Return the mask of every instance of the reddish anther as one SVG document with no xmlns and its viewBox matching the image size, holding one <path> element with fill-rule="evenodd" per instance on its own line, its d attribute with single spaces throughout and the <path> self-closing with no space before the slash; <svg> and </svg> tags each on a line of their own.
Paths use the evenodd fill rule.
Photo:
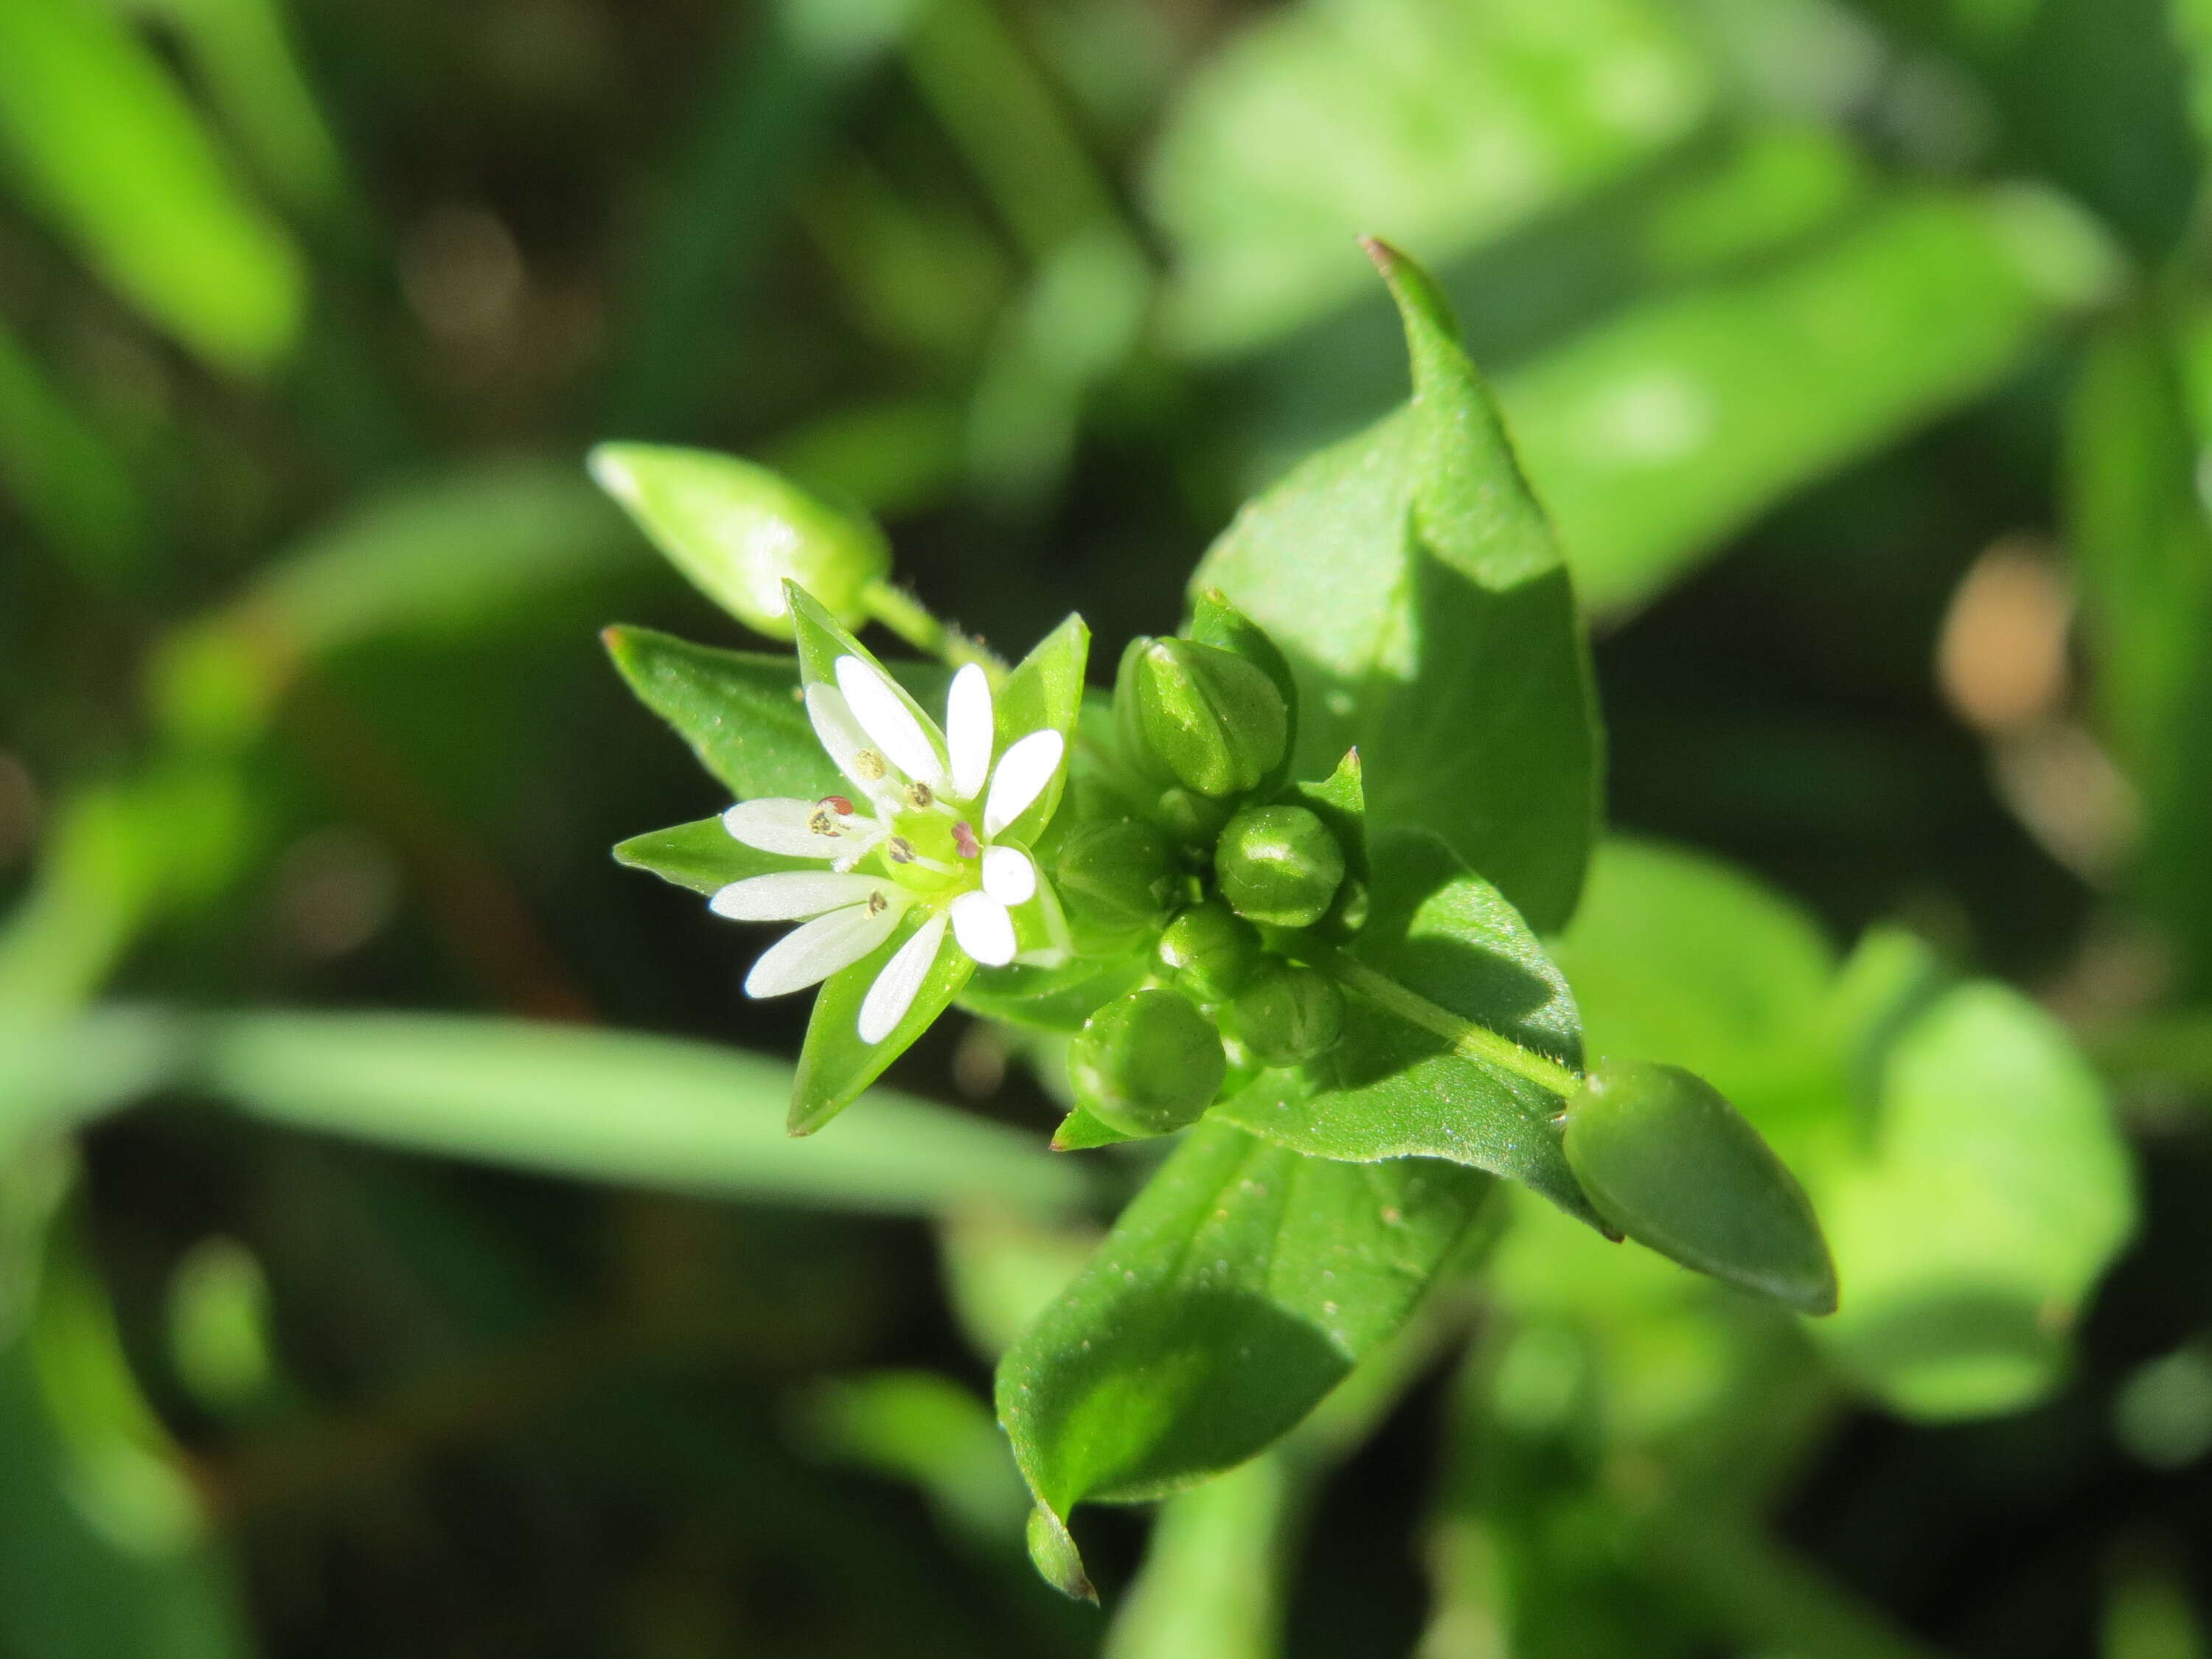
<svg viewBox="0 0 2212 1659">
<path fill-rule="evenodd" d="M 848 817 L 854 813 L 854 805 L 849 798 L 833 794 L 823 798 L 817 804 L 830 809 L 841 816 Z"/>
<path fill-rule="evenodd" d="M 970 824 L 964 820 L 954 823 L 952 833 L 957 851 L 962 857 L 973 860 L 980 858 L 981 849 Z"/>
</svg>

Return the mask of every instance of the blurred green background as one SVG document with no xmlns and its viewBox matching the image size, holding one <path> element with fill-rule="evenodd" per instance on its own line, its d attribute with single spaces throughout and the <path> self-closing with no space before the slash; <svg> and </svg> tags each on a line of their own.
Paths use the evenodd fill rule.
<svg viewBox="0 0 2212 1659">
<path fill-rule="evenodd" d="M 1117 1659 L 2205 1656 L 2212 1528 L 2212 304 L 2203 161 L 2212 120 L 2212 4 L 2170 0 L 0 0 L 0 1653 L 15 1659 L 409 1655 L 1109 1655 Z M 987 1407 L 990 1361 L 1144 1167 L 1047 1156 L 1050 1101 L 991 1029 L 949 1019 L 849 1118 L 803 1146 L 780 1133 L 801 1008 L 737 996 L 753 939 L 607 858 L 611 842 L 724 805 L 606 668 L 593 634 L 616 618 L 742 644 L 584 479 L 592 441 L 641 438 L 743 452 L 885 520 L 906 580 L 937 610 L 1012 651 L 1079 608 L 1109 664 L 1130 635 L 1173 627 L 1188 569 L 1245 495 L 1404 395 L 1396 325 L 1352 237 L 1385 234 L 1441 270 L 1575 563 L 1595 638 L 1619 829 L 1563 956 L 1594 1025 L 1709 1071 L 1797 1158 L 1877 1122 L 1881 1146 L 1815 1192 L 1844 1244 L 1846 1318 L 1816 1340 L 1644 1258 L 1525 1217 L 1381 1379 L 1268 1458 L 1161 1511 L 1085 1514 L 1108 1615 L 1060 1602 L 1022 1558 L 1023 1494 Z M 1911 1029 L 1879 1079 L 1804 1080 L 1838 1007 Z"/>
</svg>

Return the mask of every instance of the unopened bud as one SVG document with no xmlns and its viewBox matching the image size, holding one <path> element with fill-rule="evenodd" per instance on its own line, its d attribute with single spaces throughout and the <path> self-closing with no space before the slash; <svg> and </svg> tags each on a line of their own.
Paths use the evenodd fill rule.
<svg viewBox="0 0 2212 1659">
<path fill-rule="evenodd" d="M 888 574 L 891 559 L 882 532 L 865 519 L 837 510 L 765 468 L 721 453 L 684 448 L 624 443 L 599 445 L 589 456 L 590 472 L 686 577 L 745 625 L 775 639 L 790 640 L 794 635 L 783 585 L 787 579 L 808 591 L 841 624 L 858 624 L 867 586 Z"/>
<path fill-rule="evenodd" d="M 1752 1126 L 1710 1083 L 1679 1067 L 1639 1061 L 1606 1061 L 1592 1071 L 1567 1104 L 1564 1147 L 1567 1160 L 1598 1213 L 1620 1231 L 1693 1270 L 1766 1294 L 1802 1313 L 1832 1313 L 1838 1298 L 1834 1268 L 1818 1221 L 1802 1186 Z"/>
<path fill-rule="evenodd" d="M 1168 845 L 1159 829 L 1141 820 L 1124 818 L 1078 823 L 1067 831 L 1051 856 L 1051 872 L 1055 890 L 1074 923 L 1106 933 L 1125 933 L 1146 928 L 1158 921 L 1164 910 L 1173 875 Z"/>
<path fill-rule="evenodd" d="M 1200 795 L 1217 799 L 1250 790 L 1282 759 L 1288 744 L 1288 711 L 1280 693 L 1264 672 L 1227 650 L 1172 638 L 1138 641 L 1124 658 L 1115 691 L 1115 715 L 1124 746 L 1138 765 L 1158 769 Z"/>
<path fill-rule="evenodd" d="M 1283 1066 L 1302 1064 L 1328 1052 L 1343 1037 L 1346 1021 L 1346 1001 L 1336 983 L 1310 969 L 1285 963 L 1264 974 L 1235 997 L 1233 1014 L 1237 1031 L 1254 1056 L 1264 1065 Z"/>
<path fill-rule="evenodd" d="M 1315 813 L 1301 806 L 1281 805 L 1249 810 L 1237 815 L 1223 830 L 1216 848 L 1216 874 L 1222 895 L 1237 914 L 1256 923 L 1290 928 L 1309 927 L 1327 913 L 1344 879 L 1346 867 L 1342 847 Z"/>
<path fill-rule="evenodd" d="M 1194 994 L 1208 1003 L 1229 1000 L 1250 981 L 1263 962 L 1262 946 L 1255 929 L 1217 899 L 1189 907 L 1177 915 L 1163 932 L 1158 949 L 1159 959 Z"/>
<path fill-rule="evenodd" d="M 1151 988 L 1127 994 L 1095 1012 L 1068 1048 L 1069 1078 L 1084 1108 L 1111 1127 L 1132 1137 L 1167 1133 L 1194 1121 L 1211 1104 L 1226 1074 L 1226 1057 L 1214 1025 L 1188 1000 L 1172 991 Z"/>
</svg>

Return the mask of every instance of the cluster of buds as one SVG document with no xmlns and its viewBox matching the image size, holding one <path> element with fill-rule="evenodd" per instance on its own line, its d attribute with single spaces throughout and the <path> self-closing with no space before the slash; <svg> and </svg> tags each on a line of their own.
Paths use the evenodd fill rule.
<svg viewBox="0 0 2212 1659">
<path fill-rule="evenodd" d="M 1294 689 L 1279 654 L 1249 623 L 1210 594 L 1202 601 L 1192 638 L 1138 639 L 1122 656 L 1114 692 L 1110 739 L 1098 747 L 1061 823 L 1040 851 L 1064 903 L 1079 948 L 1143 951 L 1144 979 L 1092 1014 L 1069 1048 L 1069 1080 L 1084 1110 L 1125 1136 L 1156 1135 L 1182 1127 L 1260 1068 L 1304 1065 L 1340 1042 L 1346 1021 L 1343 994 L 1334 981 L 1297 961 L 1300 942 L 1315 928 L 1341 933 L 1357 927 L 1364 897 L 1338 837 L 1288 783 L 1295 733 Z"/>
</svg>

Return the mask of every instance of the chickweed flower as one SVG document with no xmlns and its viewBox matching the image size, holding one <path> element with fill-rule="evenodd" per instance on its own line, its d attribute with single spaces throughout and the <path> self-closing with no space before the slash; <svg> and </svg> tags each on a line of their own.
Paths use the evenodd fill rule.
<svg viewBox="0 0 2212 1659">
<path fill-rule="evenodd" d="M 732 921 L 801 922 L 759 957 L 745 980 L 746 994 L 760 999 L 809 988 L 876 951 L 918 910 L 922 920 L 878 971 L 860 1006 L 856 1030 L 863 1043 L 878 1044 L 901 1024 L 947 942 L 983 967 L 1051 963 L 1064 954 L 1065 921 L 1027 850 L 1003 836 L 1051 785 L 1066 757 L 1064 737 L 1054 729 L 1034 730 L 997 750 L 993 694 L 986 672 L 970 663 L 953 677 L 940 729 L 873 663 L 849 653 L 835 658 L 833 678 L 807 684 L 805 706 L 817 736 L 852 790 L 813 799 L 763 797 L 729 808 L 721 820 L 731 837 L 763 853 L 819 862 L 825 867 L 753 875 L 715 891 L 709 908 Z M 1044 945 L 1021 951 L 1017 914 L 1033 905 Z"/>
</svg>

